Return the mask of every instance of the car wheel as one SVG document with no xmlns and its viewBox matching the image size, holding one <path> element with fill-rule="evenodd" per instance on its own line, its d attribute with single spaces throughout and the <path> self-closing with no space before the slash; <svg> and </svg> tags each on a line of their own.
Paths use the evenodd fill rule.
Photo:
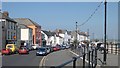
<svg viewBox="0 0 120 68">
<path fill-rule="evenodd" d="M 29 54 L 29 52 L 26 53 Z"/>
</svg>

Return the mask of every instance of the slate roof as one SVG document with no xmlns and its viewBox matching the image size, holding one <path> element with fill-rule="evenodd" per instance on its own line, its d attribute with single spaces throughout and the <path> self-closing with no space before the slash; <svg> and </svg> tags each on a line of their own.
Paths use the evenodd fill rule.
<svg viewBox="0 0 120 68">
<path fill-rule="evenodd" d="M 14 18 L 14 20 L 20 24 L 23 24 L 29 26 L 33 25 L 38 27 L 42 27 L 40 25 L 28 18 Z"/>
<path fill-rule="evenodd" d="M 46 35 L 50 37 L 50 36 L 54 36 L 55 34 L 55 32 L 45 31 L 47 30 L 42 30 Z"/>
</svg>

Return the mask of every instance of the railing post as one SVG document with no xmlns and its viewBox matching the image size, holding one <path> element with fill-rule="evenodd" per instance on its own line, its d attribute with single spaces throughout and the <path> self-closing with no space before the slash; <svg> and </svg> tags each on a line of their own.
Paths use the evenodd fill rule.
<svg viewBox="0 0 120 68">
<path fill-rule="evenodd" d="M 85 68 L 85 54 L 83 54 L 83 68 Z"/>
<path fill-rule="evenodd" d="M 88 64 L 88 68 L 91 68 L 90 63 L 90 55 L 91 51 L 89 51 L 88 55 L 88 59 L 89 63 Z"/>
<path fill-rule="evenodd" d="M 73 68 L 76 68 L 76 62 L 77 58 L 75 57 L 73 57 Z"/>
<path fill-rule="evenodd" d="M 85 47 L 84 45 L 84 49 L 83 58 L 83 68 L 85 68 L 85 54 L 86 56 L 85 51 Z"/>
<path fill-rule="evenodd" d="M 93 68 L 93 54 L 94 50 L 92 49 L 91 59 L 92 63 L 92 66 L 91 67 Z"/>
<path fill-rule="evenodd" d="M 95 47 L 95 64 L 94 68 L 97 66 L 97 49 Z"/>
</svg>

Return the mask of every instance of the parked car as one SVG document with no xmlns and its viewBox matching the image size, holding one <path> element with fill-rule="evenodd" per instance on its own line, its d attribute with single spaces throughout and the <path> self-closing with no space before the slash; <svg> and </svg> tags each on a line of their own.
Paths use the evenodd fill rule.
<svg viewBox="0 0 120 68">
<path fill-rule="evenodd" d="M 51 53 L 52 51 L 53 53 L 53 47 L 50 45 L 45 47 L 49 47 Z"/>
<path fill-rule="evenodd" d="M 47 54 L 47 49 L 44 47 L 42 47 L 38 49 L 36 53 L 36 56 L 47 55 L 48 53 Z"/>
<path fill-rule="evenodd" d="M 21 44 L 20 49 L 22 47 L 26 47 L 29 51 L 33 50 L 32 46 L 30 45 L 22 46 Z"/>
<path fill-rule="evenodd" d="M 66 47 L 65 46 L 61 46 L 61 48 L 63 51 Z"/>
<path fill-rule="evenodd" d="M 53 51 L 57 51 L 61 49 L 60 48 L 56 46 L 54 46 L 53 49 Z"/>
<path fill-rule="evenodd" d="M 68 45 L 66 45 L 66 49 L 69 49 L 71 47 Z"/>
<path fill-rule="evenodd" d="M 2 49 L 2 55 L 8 55 L 12 54 L 12 53 L 11 49 Z"/>
<path fill-rule="evenodd" d="M 46 47 L 48 55 L 50 52 L 50 47 Z"/>
<path fill-rule="evenodd" d="M 12 52 L 13 53 L 18 53 L 18 49 L 16 45 L 14 44 L 7 44 L 6 47 L 6 49 L 10 49 Z"/>
<path fill-rule="evenodd" d="M 29 54 L 29 50 L 25 47 L 21 47 L 19 50 L 19 54 Z"/>
<path fill-rule="evenodd" d="M 39 49 L 41 47 L 37 44 L 33 45 L 32 44 L 32 49 L 35 50 Z"/>
</svg>

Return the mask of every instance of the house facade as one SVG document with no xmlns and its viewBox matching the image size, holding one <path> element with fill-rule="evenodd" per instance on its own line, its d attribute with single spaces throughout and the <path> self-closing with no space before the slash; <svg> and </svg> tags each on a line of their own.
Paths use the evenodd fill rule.
<svg viewBox="0 0 120 68">
<path fill-rule="evenodd" d="M 2 13 L 2 17 L 0 18 L 0 22 L 2 22 L 2 31 L 3 29 L 2 34 L 2 40 L 3 38 L 2 43 L 4 49 L 6 45 L 7 44 L 17 44 L 17 33 L 16 35 L 17 29 L 16 31 L 17 25 L 16 24 L 18 23 L 9 17 L 9 13 L 5 11 L 5 12 Z"/>
<path fill-rule="evenodd" d="M 0 51 L 2 48 L 2 22 L 0 22 L 0 34 L 1 32 L 0 37 Z"/>
<path fill-rule="evenodd" d="M 27 45 L 32 45 L 33 40 L 32 39 L 32 29 L 30 28 L 23 29 L 22 27 L 21 32 L 21 41 L 24 42 L 20 44 L 23 45 L 24 45 L 24 43 Z"/>
<path fill-rule="evenodd" d="M 71 38 L 71 32 L 70 31 L 58 29 L 56 33 L 57 34 L 61 37 L 62 37 L 60 42 L 63 44 L 70 44 Z"/>
<path fill-rule="evenodd" d="M 78 31 L 77 35 L 77 39 L 79 43 L 80 42 L 88 40 L 89 42 L 89 39 L 90 41 L 89 36 L 87 32 L 82 32 Z M 73 30 L 71 34 L 71 38 L 72 42 L 71 40 L 72 43 L 76 38 L 76 32 L 74 31 Z"/>
<path fill-rule="evenodd" d="M 35 22 L 30 19 L 26 18 L 15 18 L 14 20 L 18 22 L 19 24 L 23 24 L 23 25 L 27 26 L 27 27 L 32 29 L 32 38 L 33 42 L 32 42 L 34 45 L 37 44 L 41 45 L 42 44 L 41 35 L 41 26 Z"/>
<path fill-rule="evenodd" d="M 44 40 L 42 41 L 46 40 L 46 45 L 54 45 L 55 44 L 54 40 L 55 42 L 55 33 L 53 32 L 42 30 L 41 32 L 44 36 Z"/>
</svg>

